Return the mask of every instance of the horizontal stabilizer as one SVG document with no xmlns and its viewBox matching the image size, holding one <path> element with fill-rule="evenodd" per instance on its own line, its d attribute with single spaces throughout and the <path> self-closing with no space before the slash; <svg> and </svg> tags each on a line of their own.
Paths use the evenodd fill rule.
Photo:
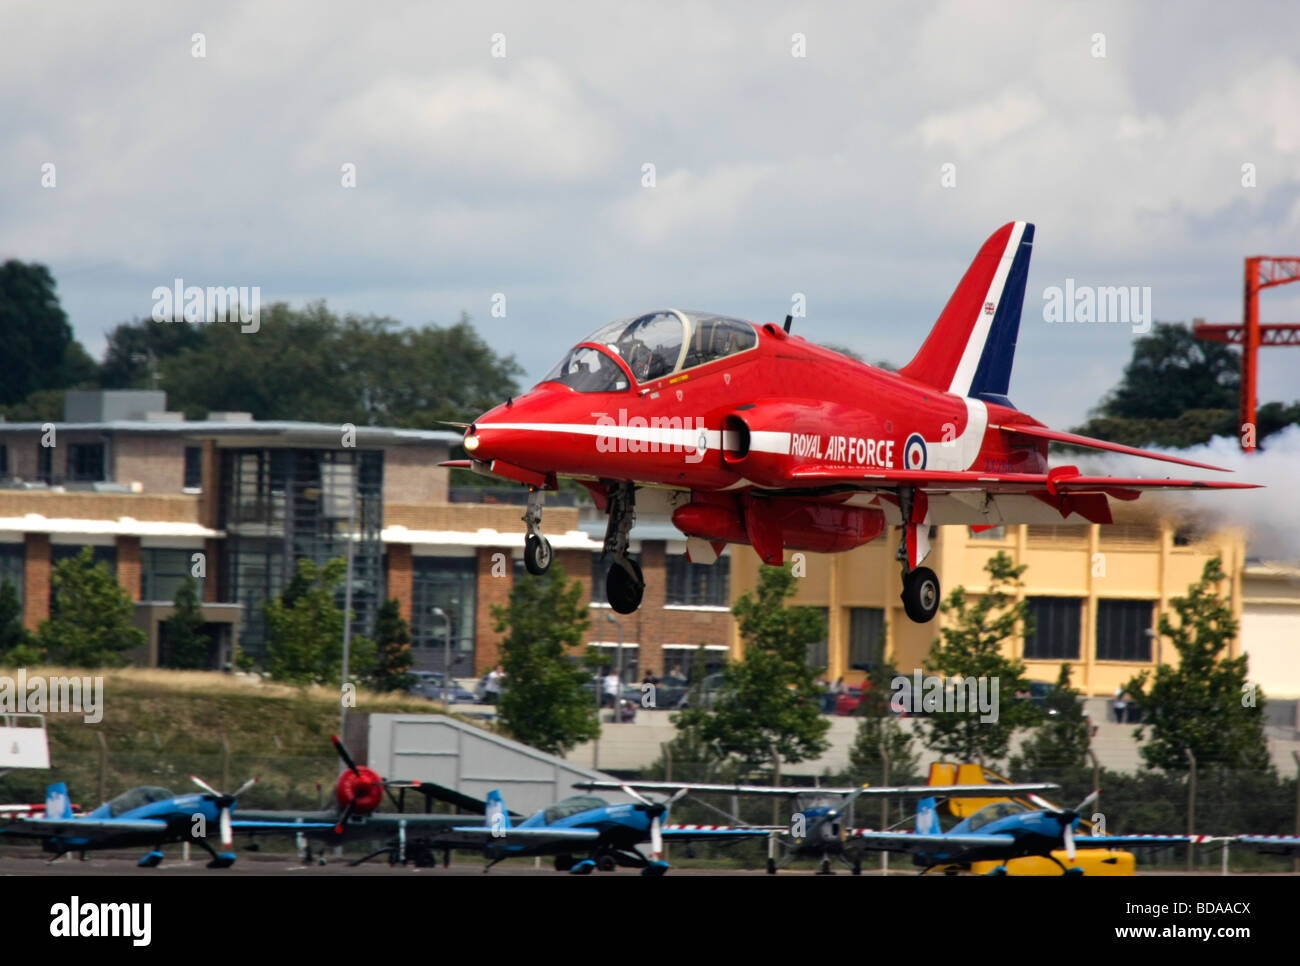
<svg viewBox="0 0 1300 966">
<path fill-rule="evenodd" d="M 1067 444 L 1174 463 L 1193 467 L 1221 472 L 1232 472 L 1224 468 L 1183 458 L 1119 444 L 1030 424 L 1005 424 L 994 428 L 999 429 L 1006 433 L 1029 436 Z"/>
</svg>

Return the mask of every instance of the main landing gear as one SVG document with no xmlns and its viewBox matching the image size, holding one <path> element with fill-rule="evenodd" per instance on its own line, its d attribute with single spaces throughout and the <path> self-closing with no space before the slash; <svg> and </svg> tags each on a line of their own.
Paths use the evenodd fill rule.
<svg viewBox="0 0 1300 966">
<path fill-rule="evenodd" d="M 534 575 L 544 574 L 551 564 L 553 557 L 551 545 L 542 533 L 540 527 L 543 507 L 544 491 L 540 489 L 530 488 L 527 500 L 526 512 L 522 519 L 526 523 L 527 532 L 524 551 L 524 563 L 528 572 Z"/>
<path fill-rule="evenodd" d="M 924 493 L 917 496 L 914 490 L 908 488 L 900 491 L 900 506 L 903 521 L 902 536 L 896 555 L 902 567 L 902 600 L 906 614 L 915 623 L 925 623 L 933 619 L 939 608 L 941 594 L 939 580 L 931 569 L 919 565 L 929 552 L 929 527 Z"/>
<path fill-rule="evenodd" d="M 640 566 L 628 556 L 631 529 L 635 519 L 635 489 L 632 483 L 619 483 L 611 488 L 608 503 L 608 521 L 603 552 L 614 556 L 606 578 L 606 598 L 613 610 L 620 614 L 630 614 L 638 609 L 642 601 L 645 585 Z"/>
</svg>

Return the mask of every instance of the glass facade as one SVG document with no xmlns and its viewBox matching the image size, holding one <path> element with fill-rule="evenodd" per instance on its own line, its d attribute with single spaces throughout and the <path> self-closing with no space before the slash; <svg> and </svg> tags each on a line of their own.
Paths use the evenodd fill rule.
<svg viewBox="0 0 1300 966">
<path fill-rule="evenodd" d="M 1098 600 L 1096 643 L 1096 659 L 1102 660 L 1149 662 L 1151 658 L 1154 601 L 1147 600 L 1103 599 Z"/>
<path fill-rule="evenodd" d="M 700 606 L 728 606 L 730 557 L 722 555 L 711 565 L 691 563 L 685 554 L 669 554 L 666 558 L 666 604 Z"/>
<path fill-rule="evenodd" d="M 1080 656 L 1083 599 L 1071 597 L 1028 597 L 1028 613 L 1034 630 L 1025 638 L 1024 658 L 1031 659 L 1077 660 Z"/>
<path fill-rule="evenodd" d="M 20 605 L 23 601 L 25 588 L 25 545 L 20 543 L 0 544 L 0 584 L 6 579 L 14 586 Z"/>
<path fill-rule="evenodd" d="M 864 608 L 856 607 L 850 609 L 849 634 L 849 666 L 868 665 L 874 666 L 883 662 L 885 645 L 885 630 L 884 611 L 880 608 Z"/>
<path fill-rule="evenodd" d="M 281 593 L 292 576 L 297 560 L 307 558 L 319 565 L 346 555 L 350 537 L 354 542 L 353 633 L 371 636 L 377 607 L 384 592 L 381 537 L 383 522 L 382 491 L 383 453 L 375 451 L 306 449 L 251 449 L 224 449 L 221 454 L 220 527 L 226 531 L 219 599 L 244 605 L 240 647 L 257 660 L 264 656 L 266 644 L 265 602 Z M 341 606 L 345 593 L 341 583 L 336 592 Z"/>
<path fill-rule="evenodd" d="M 450 629 L 452 674 L 459 677 L 474 676 L 474 652 L 475 644 L 477 564 L 474 557 L 416 557 L 413 562 L 411 634 L 414 668 L 418 670 L 443 670 L 445 636 Z M 448 617 L 446 622 L 433 611 L 438 608 Z"/>
<path fill-rule="evenodd" d="M 192 572 L 192 556 L 200 550 L 160 548 L 144 548 L 141 553 L 141 601 L 172 602 L 177 591 Z M 196 578 L 198 598 L 203 601 L 204 578 Z"/>
</svg>

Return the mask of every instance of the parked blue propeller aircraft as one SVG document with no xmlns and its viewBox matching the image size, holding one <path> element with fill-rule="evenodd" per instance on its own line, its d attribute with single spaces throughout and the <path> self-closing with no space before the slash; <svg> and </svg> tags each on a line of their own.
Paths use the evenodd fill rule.
<svg viewBox="0 0 1300 966">
<path fill-rule="evenodd" d="M 1040 809 L 1029 809 L 1015 801 L 1002 801 L 985 806 L 944 833 L 941 828 L 934 798 L 922 799 L 918 804 L 915 832 L 854 830 L 851 838 L 863 850 L 910 853 L 923 874 L 936 866 L 963 865 L 978 861 L 1006 861 L 1024 856 L 1040 856 L 1055 862 L 1066 875 L 1083 875 L 1083 869 L 1073 865 L 1068 867 L 1051 854 L 1063 848 L 1072 863 L 1076 855 L 1076 833 L 1081 811 L 1089 806 L 1100 793 L 1095 790 L 1073 809 L 1058 808 L 1034 796 L 1029 796 Z M 1088 835 L 1077 839 L 1086 848 L 1127 848 L 1201 844 L 1216 840 L 1212 836 L 1164 835 Z M 1002 864 L 988 874 L 1006 875 L 1006 868 Z"/>
<path fill-rule="evenodd" d="M 437 848 L 481 849 L 489 861 L 484 871 L 506 858 L 554 854 L 556 870 L 586 875 L 598 868 L 606 872 L 618 866 L 640 868 L 645 876 L 664 875 L 670 866 L 661 858 L 664 840 L 733 839 L 770 836 L 775 829 L 767 827 L 735 826 L 664 826 L 663 821 L 671 805 L 684 790 L 663 801 L 654 802 L 628 786 L 613 785 L 637 801 L 614 805 L 595 795 L 570 796 L 538 812 L 518 825 L 512 825 L 501 793 L 495 789 L 488 794 L 488 807 L 483 825 L 459 826 L 435 835 Z M 640 844 L 650 843 L 650 856 L 641 851 Z"/>
<path fill-rule="evenodd" d="M 149 845 L 154 847 L 138 861 L 141 867 L 156 867 L 163 859 L 162 844 L 176 842 L 196 842 L 212 856 L 207 868 L 225 868 L 234 864 L 233 832 L 301 832 L 315 826 L 279 821 L 250 821 L 231 818 L 236 799 L 257 781 L 253 778 L 231 794 L 219 792 L 194 775 L 190 777 L 203 792 L 178 796 L 166 788 L 147 786 L 131 789 L 85 815 L 74 818 L 66 785 L 61 782 L 48 786 L 44 817 L 18 818 L 0 827 L 0 836 L 40 838 L 44 852 L 55 852 L 55 859 L 69 852 L 79 853 L 84 860 L 87 851 Z M 217 828 L 222 852 L 217 852 L 207 840 L 210 826 Z"/>
<path fill-rule="evenodd" d="M 673 792 L 672 801 L 690 793 L 809 799 L 798 803 L 797 820 L 788 828 L 781 828 L 779 838 L 785 845 L 784 858 L 780 863 L 770 851 L 766 871 L 773 873 L 796 858 L 819 858 L 821 874 L 831 874 L 831 857 L 838 857 L 848 864 L 855 875 L 861 872 L 862 851 L 851 836 L 850 818 L 852 805 L 860 797 L 872 798 L 913 796 L 917 795 L 950 797 L 987 797 L 993 790 L 998 794 L 1023 794 L 1060 789 L 1054 783 L 1006 783 L 993 787 L 988 785 L 832 786 L 811 787 L 795 786 L 732 785 L 711 783 L 643 782 L 618 783 L 597 781 L 576 782 L 574 787 L 589 790 L 620 789 L 631 795 L 640 792 Z"/>
</svg>

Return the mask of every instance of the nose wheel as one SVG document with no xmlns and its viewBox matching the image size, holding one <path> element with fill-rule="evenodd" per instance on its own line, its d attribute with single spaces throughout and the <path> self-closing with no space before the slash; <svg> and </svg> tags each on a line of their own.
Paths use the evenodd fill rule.
<svg viewBox="0 0 1300 966">
<path fill-rule="evenodd" d="M 534 575 L 544 574 L 551 564 L 553 557 L 551 545 L 541 532 L 541 525 L 544 491 L 539 489 L 529 489 L 526 511 L 523 517 L 527 530 L 524 551 L 524 561 L 527 571 Z"/>
<path fill-rule="evenodd" d="M 639 565 L 628 557 L 620 561 L 616 559 L 606 575 L 606 598 L 613 610 L 620 614 L 629 614 L 635 612 L 641 604 L 644 590 L 644 582 Z"/>
<path fill-rule="evenodd" d="M 553 552 L 548 540 L 540 534 L 534 535 L 530 534 L 526 538 L 524 550 L 524 561 L 526 569 L 530 574 L 537 575 L 544 574 L 551 564 L 553 557 Z"/>
</svg>

